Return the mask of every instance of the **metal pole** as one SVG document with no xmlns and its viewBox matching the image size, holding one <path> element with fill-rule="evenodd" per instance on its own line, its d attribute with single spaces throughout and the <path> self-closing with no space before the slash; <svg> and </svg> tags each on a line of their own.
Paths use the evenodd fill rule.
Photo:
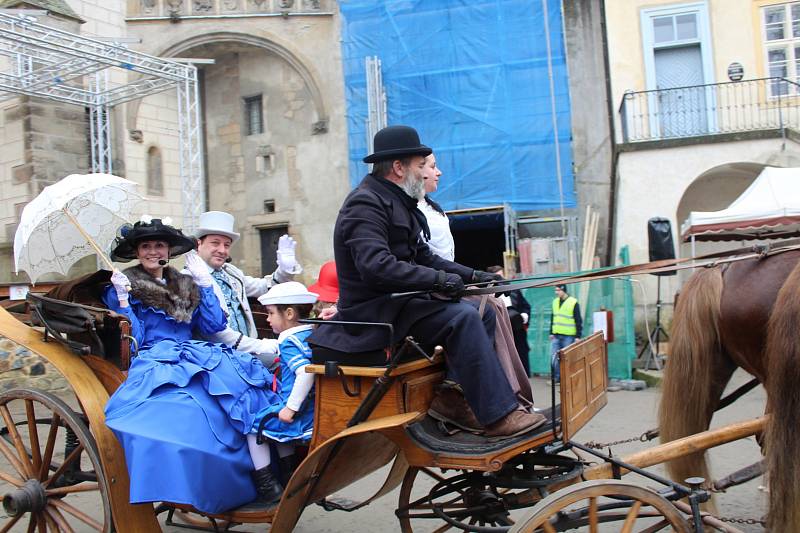
<svg viewBox="0 0 800 533">
<path fill-rule="evenodd" d="M 558 137 L 558 131 L 557 110 L 556 106 L 551 46 L 550 40 L 549 19 L 547 0 L 542 0 L 542 4 L 547 56 L 547 64 L 549 83 L 549 88 L 551 119 L 555 152 L 556 173 L 559 193 L 559 201 L 562 233 L 562 237 L 567 237 L 567 230 L 564 209 L 564 197 L 561 166 L 560 151 L 560 145 Z"/>
</svg>

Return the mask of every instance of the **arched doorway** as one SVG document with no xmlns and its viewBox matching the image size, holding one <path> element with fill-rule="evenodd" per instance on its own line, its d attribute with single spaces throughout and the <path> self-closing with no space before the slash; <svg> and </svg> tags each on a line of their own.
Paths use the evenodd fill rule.
<svg viewBox="0 0 800 533">
<path fill-rule="evenodd" d="M 679 242 L 678 252 L 681 257 L 688 257 L 692 256 L 691 243 L 681 243 L 682 226 L 692 211 L 718 211 L 726 208 L 741 195 L 759 174 L 765 165 L 760 163 L 744 162 L 737 162 L 720 165 L 708 170 L 697 177 L 685 191 L 678 205 L 676 213 L 676 220 L 679 227 L 675 229 L 675 235 Z M 733 242 L 724 242 L 720 243 L 696 243 L 695 250 L 696 256 L 737 247 L 739 243 Z"/>
<path fill-rule="evenodd" d="M 306 207 L 312 203 L 310 191 L 317 185 L 313 179 L 324 171 L 324 160 L 332 147 L 326 135 L 328 121 L 325 102 L 314 72 L 302 59 L 285 47 L 262 37 L 232 32 L 215 32 L 184 39 L 159 53 L 164 56 L 209 59 L 214 63 L 198 63 L 200 102 L 207 205 L 203 209 L 222 210 L 234 215 L 237 230 L 243 237 L 236 242 L 233 254 L 239 265 L 254 273 L 269 274 L 272 270 L 261 272 L 262 255 L 270 256 L 270 251 L 259 245 L 264 228 L 279 227 L 291 233 L 312 223 Z M 161 115 L 175 110 L 172 101 L 151 101 L 128 107 L 128 122 L 143 131 L 146 138 L 169 135 L 157 122 Z M 177 162 L 172 154 L 164 152 L 165 171 Z M 334 218 L 336 211 L 331 208 L 324 218 Z M 316 209 L 315 217 L 324 210 Z"/>
</svg>

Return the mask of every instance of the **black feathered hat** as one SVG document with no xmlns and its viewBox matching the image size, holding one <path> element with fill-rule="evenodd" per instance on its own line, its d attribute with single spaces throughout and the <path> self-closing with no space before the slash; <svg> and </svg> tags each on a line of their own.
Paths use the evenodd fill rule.
<svg viewBox="0 0 800 533">
<path fill-rule="evenodd" d="M 148 222 L 139 221 L 132 225 L 126 224 L 119 229 L 111 255 L 113 261 L 125 262 L 136 259 L 136 252 L 138 244 L 145 241 L 166 241 L 170 248 L 169 257 L 172 258 L 183 254 L 195 248 L 196 241 L 184 235 L 182 231 L 171 226 L 163 223 L 161 219 L 152 219 Z"/>
<path fill-rule="evenodd" d="M 375 134 L 373 142 L 374 153 L 367 156 L 362 160 L 366 163 L 373 163 L 389 159 L 399 159 L 403 157 L 411 156 L 415 155 L 426 156 L 431 154 L 433 150 L 429 147 L 421 144 L 417 131 L 412 127 L 400 125 L 386 127 L 382 129 Z"/>
</svg>

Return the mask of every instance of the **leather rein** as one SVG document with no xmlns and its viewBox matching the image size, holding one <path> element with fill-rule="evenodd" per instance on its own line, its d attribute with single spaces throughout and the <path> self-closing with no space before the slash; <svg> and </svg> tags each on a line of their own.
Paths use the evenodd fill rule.
<svg viewBox="0 0 800 533">
<path fill-rule="evenodd" d="M 469 285 L 462 296 L 493 294 L 507 291 L 531 288 L 548 287 L 562 284 L 583 282 L 622 276 L 663 273 L 695 268 L 712 268 L 744 260 L 757 258 L 762 259 L 770 256 L 800 249 L 800 243 L 772 248 L 768 245 L 757 245 L 748 249 L 729 250 L 691 258 L 675 259 L 668 259 L 618 267 L 612 267 L 585 274 L 576 274 L 544 281 L 540 278 L 536 279 L 523 279 L 494 282 L 490 285 L 485 284 L 477 284 Z"/>
</svg>

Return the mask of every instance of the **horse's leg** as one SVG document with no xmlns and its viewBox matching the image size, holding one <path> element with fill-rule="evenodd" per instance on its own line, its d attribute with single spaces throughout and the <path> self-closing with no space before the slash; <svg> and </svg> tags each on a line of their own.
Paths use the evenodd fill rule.
<svg viewBox="0 0 800 533">
<path fill-rule="evenodd" d="M 720 310 L 723 281 L 720 269 L 712 268 L 696 272 L 684 285 L 673 315 L 670 354 L 665 369 L 659 413 L 659 426 L 662 443 L 706 430 L 722 394 L 736 367 L 732 360 L 723 351 L 719 332 Z M 667 466 L 670 476 L 677 481 L 683 481 L 686 477 L 701 476 L 711 480 L 705 454 L 697 453 L 671 461 Z"/>
</svg>

